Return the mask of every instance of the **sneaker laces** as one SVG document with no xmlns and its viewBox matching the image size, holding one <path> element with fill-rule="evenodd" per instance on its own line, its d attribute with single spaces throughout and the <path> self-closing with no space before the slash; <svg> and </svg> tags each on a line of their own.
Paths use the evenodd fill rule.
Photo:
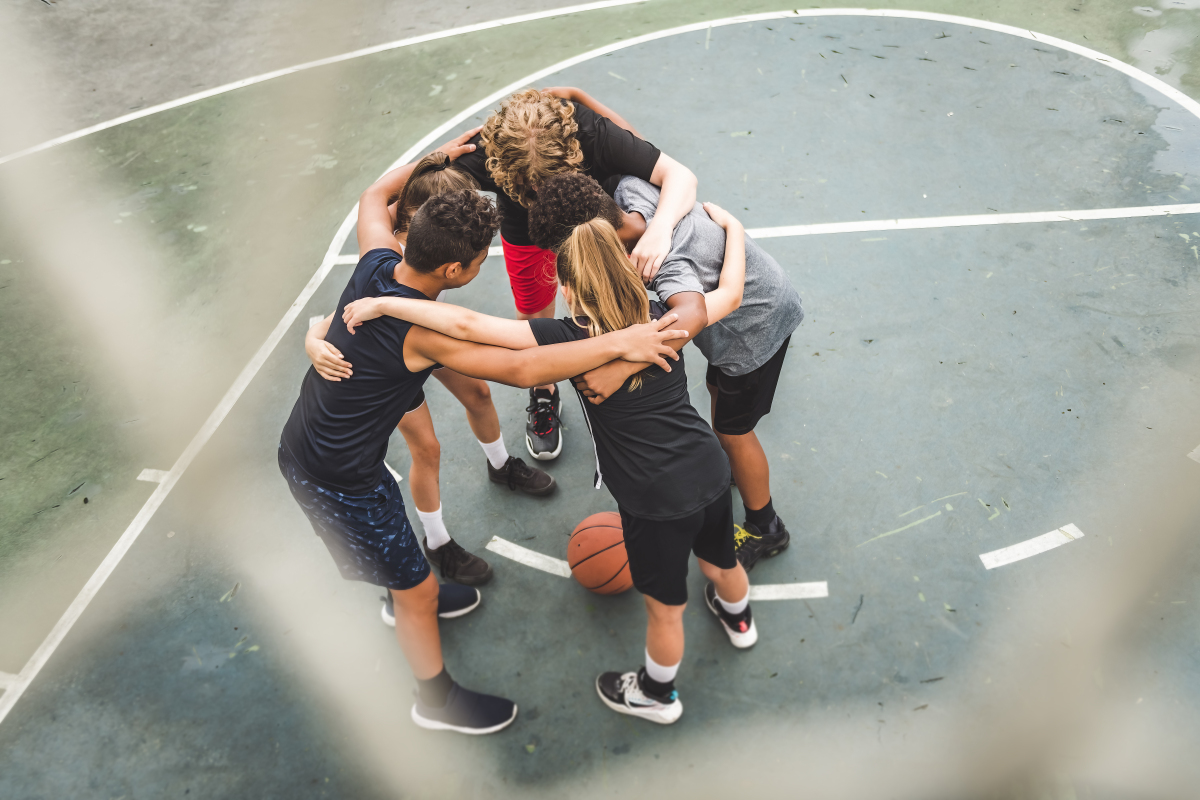
<svg viewBox="0 0 1200 800">
<path fill-rule="evenodd" d="M 631 672 L 621 676 L 619 688 L 626 703 L 628 703 L 631 696 L 647 699 L 640 685 L 637 673 Z"/>
<path fill-rule="evenodd" d="M 739 549 L 750 539 L 762 539 L 761 535 L 756 535 L 752 533 L 747 529 L 741 525 L 735 523 L 735 549 Z"/>
<path fill-rule="evenodd" d="M 451 538 L 447 543 L 438 548 L 435 552 L 441 554 L 441 567 L 443 571 L 449 577 L 456 575 L 459 569 L 466 560 L 465 556 L 466 552 L 463 547 Z"/>
<path fill-rule="evenodd" d="M 519 485 L 525 483 L 532 475 L 533 470 L 521 459 L 514 456 L 510 456 L 504 467 L 508 488 L 513 491 L 517 489 Z"/>
<path fill-rule="evenodd" d="M 533 415 L 533 432 L 539 436 L 546 436 L 552 432 L 556 424 L 561 424 L 558 413 L 555 409 L 553 397 L 549 399 L 534 398 L 526 409 L 527 413 Z"/>
</svg>

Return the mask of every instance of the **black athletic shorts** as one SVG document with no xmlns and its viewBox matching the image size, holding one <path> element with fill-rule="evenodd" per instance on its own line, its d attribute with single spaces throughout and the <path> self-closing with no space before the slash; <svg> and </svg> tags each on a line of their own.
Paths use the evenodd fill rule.
<svg viewBox="0 0 1200 800">
<path fill-rule="evenodd" d="M 420 389 L 407 410 L 405 414 L 410 413 L 420 408 L 426 401 L 426 397 L 423 389 Z"/>
<path fill-rule="evenodd" d="M 761 418 L 770 412 L 780 373 L 790 341 L 790 335 L 771 358 L 758 368 L 744 375 L 731 376 L 710 365 L 706 374 L 706 382 L 717 390 L 713 427 L 717 433 L 727 435 L 742 435 L 752 432 Z"/>
<path fill-rule="evenodd" d="M 684 605 L 688 600 L 687 579 L 690 553 L 722 569 L 732 569 L 736 563 L 731 491 L 724 491 L 716 500 L 693 514 L 683 518 L 667 521 L 649 520 L 637 517 L 620 510 L 628 562 L 634 586 L 642 593 L 668 605 Z"/>
</svg>

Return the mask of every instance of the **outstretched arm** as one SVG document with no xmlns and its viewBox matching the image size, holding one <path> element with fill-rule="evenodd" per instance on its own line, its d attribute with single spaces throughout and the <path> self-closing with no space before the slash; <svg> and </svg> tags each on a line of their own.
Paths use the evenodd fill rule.
<svg viewBox="0 0 1200 800">
<path fill-rule="evenodd" d="M 600 102 L 585 91 L 576 87 L 551 87 L 542 90 L 543 93 L 552 95 L 584 106 L 599 115 L 607 118 L 622 128 L 635 135 L 640 139 L 645 139 L 638 130 L 613 110 Z"/>
<path fill-rule="evenodd" d="M 397 201 L 415 166 L 415 162 L 392 169 L 364 191 L 359 200 L 357 235 L 360 258 L 372 249 L 381 248 L 396 249 L 395 218 L 389 207 Z M 467 143 L 481 128 L 474 128 L 436 149 L 447 154 L 452 160 L 463 154 L 474 151 L 475 145 Z"/>
<path fill-rule="evenodd" d="M 524 388 L 556 382 L 617 358 L 655 363 L 670 372 L 669 358 L 676 361 L 679 355 L 663 341 L 688 336 L 686 331 L 666 329 L 676 320 L 673 314 L 660 320 L 638 325 L 589 339 L 522 350 L 512 350 L 457 340 L 427 329 L 415 327 L 406 335 L 403 355 L 406 366 L 414 372 L 438 363 L 470 376 Z"/>
<path fill-rule="evenodd" d="M 423 300 L 388 297 L 368 297 L 354 301 L 345 307 L 343 318 L 351 335 L 363 322 L 385 315 L 404 320 L 456 339 L 519 350 L 538 346 L 528 321 L 498 318 L 446 303 Z"/>
<path fill-rule="evenodd" d="M 664 153 L 659 156 L 650 179 L 651 183 L 661 188 L 657 209 L 645 232 L 629 256 L 645 282 L 649 283 L 654 277 L 670 249 L 672 233 L 677 223 L 694 207 L 696 200 L 697 179 L 689 169 Z"/>
<path fill-rule="evenodd" d="M 740 306 L 743 296 L 745 276 L 745 231 L 741 223 L 728 212 L 712 203 L 705 203 L 703 207 L 712 219 L 726 231 L 726 240 L 724 260 L 720 276 L 718 288 L 705 294 L 704 298 L 709 324 L 715 323 L 734 311 Z"/>
</svg>

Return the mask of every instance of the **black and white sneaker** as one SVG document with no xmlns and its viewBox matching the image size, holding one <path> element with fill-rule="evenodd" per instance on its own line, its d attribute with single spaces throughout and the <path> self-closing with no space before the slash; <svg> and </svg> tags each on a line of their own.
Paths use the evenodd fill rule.
<svg viewBox="0 0 1200 800">
<path fill-rule="evenodd" d="M 746 571 L 750 571 L 759 560 L 774 557 L 787 548 L 790 543 L 790 535 L 781 518 L 777 515 L 765 530 L 761 530 L 755 525 L 747 521 L 741 526 L 735 525 L 735 537 L 736 557 Z"/>
<path fill-rule="evenodd" d="M 473 610 L 480 605 L 482 597 L 480 592 L 475 588 L 453 584 L 440 584 L 437 613 L 440 618 L 455 618 L 463 616 Z M 381 617 L 385 625 L 395 627 L 394 603 L 392 594 L 388 592 L 382 599 Z"/>
<path fill-rule="evenodd" d="M 414 691 L 415 701 L 410 714 L 415 724 L 425 729 L 453 731 L 473 735 L 480 735 L 498 732 L 512 723 L 519 712 L 516 704 L 504 698 L 474 692 L 455 683 L 451 689 L 444 706 L 440 708 L 423 704 L 418 693 Z"/>
<path fill-rule="evenodd" d="M 493 570 L 486 561 L 466 550 L 452 538 L 445 544 L 433 550 L 429 547 L 427 537 L 423 537 L 422 542 L 424 551 L 430 563 L 438 568 L 443 579 L 468 586 L 479 586 L 488 583 L 493 576 Z"/>
<path fill-rule="evenodd" d="M 684 710 L 677 691 L 673 691 L 667 696 L 657 696 L 650 693 L 643 688 L 641 679 L 644 674 L 644 667 L 635 672 L 620 673 L 616 672 L 605 672 L 596 679 L 596 687 L 599 697 L 609 708 L 620 713 L 638 717 L 660 724 L 671 724 L 678 720 Z"/>
<path fill-rule="evenodd" d="M 755 645 L 758 637 L 756 628 L 749 604 L 741 614 L 735 615 L 729 613 L 718 601 L 714 584 L 710 583 L 705 585 L 704 594 L 705 602 L 709 609 L 719 620 L 733 645 L 741 650 Z"/>
<path fill-rule="evenodd" d="M 560 411 L 561 407 L 561 392 L 538 389 L 530 389 L 530 403 L 527 408 L 526 443 L 528 451 L 532 457 L 538 460 L 552 460 L 560 456 L 563 441 L 561 431 Z"/>
</svg>

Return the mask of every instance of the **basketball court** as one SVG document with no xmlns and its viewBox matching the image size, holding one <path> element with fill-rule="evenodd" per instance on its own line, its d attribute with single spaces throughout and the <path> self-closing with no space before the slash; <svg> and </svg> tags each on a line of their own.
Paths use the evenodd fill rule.
<svg viewBox="0 0 1200 800">
<path fill-rule="evenodd" d="M 641 2 L 479 26 L 255 81 L 0 160 L 7 205 L 0 226 L 0 299 L 9 345 L 4 489 L 11 532 L 0 536 L 0 797 L 322 797 L 711 796 L 752 787 L 799 796 L 1172 797 L 1194 786 L 1197 694 L 1195 527 L 1200 516 L 1200 296 L 1200 102 L 1104 48 L 1124 35 L 1118 6 L 1042 14 L 1014 6 L 966 19 L 966 7 L 777 10 L 765 3 Z M 462 683 L 515 699 L 521 714 L 508 731 L 479 739 L 422 733 L 408 721 L 412 679 L 390 630 L 379 623 L 379 589 L 342 581 L 277 472 L 274 451 L 308 363 L 302 341 L 310 319 L 331 312 L 356 260 L 355 201 L 371 180 L 483 120 L 503 96 L 526 86 L 584 86 L 700 178 L 699 197 L 727 207 L 782 265 L 803 298 L 807 317 L 792 339 L 772 414 L 758 428 L 772 464 L 775 505 L 794 534 L 791 548 L 750 573 L 760 643 L 736 652 L 701 603 L 701 575 L 692 570 L 680 723 L 665 729 L 612 714 L 594 697 L 594 674 L 638 663 L 644 642 L 640 597 L 590 595 L 565 574 L 566 537 L 581 518 L 616 506 L 591 484 L 593 453 L 578 405 L 566 397 L 563 456 L 547 465 L 560 490 L 542 501 L 488 483 L 481 454 L 453 397 L 432 381 L 426 389 L 442 448 L 442 488 L 449 531 L 496 569 L 479 613 L 441 624 L 448 665 Z M 477 279 L 447 300 L 498 316 L 513 315 L 502 259 L 493 254 Z M 73 186 L 62 240 L 28 237 L 34 214 L 59 202 L 53 187 Z M 520 450 L 526 393 L 493 387 L 509 452 Z M 702 355 L 687 347 L 692 402 L 708 417 Z M 407 475 L 405 444 L 394 434 L 388 464 Z"/>
</svg>

